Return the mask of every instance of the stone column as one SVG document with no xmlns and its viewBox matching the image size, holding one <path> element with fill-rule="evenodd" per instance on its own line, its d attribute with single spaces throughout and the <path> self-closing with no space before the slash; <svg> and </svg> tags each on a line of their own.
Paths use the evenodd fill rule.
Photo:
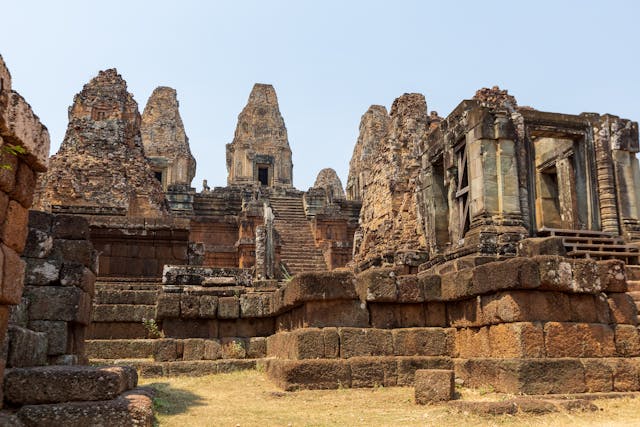
<svg viewBox="0 0 640 427">
<path fill-rule="evenodd" d="M 575 179 L 575 175 L 571 159 L 565 157 L 556 161 L 556 166 L 558 185 L 558 194 L 560 209 L 560 220 L 562 228 L 569 229 L 579 229 L 577 218 L 577 195 L 575 192 L 576 186 Z"/>
</svg>

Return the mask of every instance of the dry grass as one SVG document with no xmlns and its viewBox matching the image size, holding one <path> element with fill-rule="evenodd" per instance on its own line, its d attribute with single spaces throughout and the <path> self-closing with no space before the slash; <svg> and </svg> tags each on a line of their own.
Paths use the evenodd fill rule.
<svg viewBox="0 0 640 427">
<path fill-rule="evenodd" d="M 152 386 L 158 390 L 155 402 L 159 426 L 196 427 L 213 426 L 432 426 L 640 426 L 640 402 L 630 398 L 595 401 L 601 410 L 597 412 L 557 413 L 538 416 L 529 415 L 484 417 L 451 411 L 446 405 L 420 406 L 413 403 L 413 388 L 344 389 L 325 391 L 280 392 L 262 373 L 255 371 L 244 371 L 235 373 L 196 377 L 151 378 L 142 380 L 140 384 Z M 463 393 L 463 397 L 479 400 L 508 398 L 508 396 L 476 391 Z"/>
</svg>

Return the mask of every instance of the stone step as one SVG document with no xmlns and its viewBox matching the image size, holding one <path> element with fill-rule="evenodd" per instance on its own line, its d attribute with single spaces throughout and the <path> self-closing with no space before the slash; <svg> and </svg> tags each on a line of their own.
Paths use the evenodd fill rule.
<svg viewBox="0 0 640 427">
<path fill-rule="evenodd" d="M 75 365 L 77 366 L 47 366 L 28 368 L 17 368 L 5 370 L 4 383 L 5 391 L 4 396 L 5 400 L 16 405 L 23 405 L 106 400 L 113 399 L 125 391 L 133 389 L 137 384 L 137 374 L 134 368 L 128 366 L 96 367 Z"/>
<path fill-rule="evenodd" d="M 634 292 L 636 291 L 640 291 L 640 281 L 638 280 L 627 280 L 628 291 Z"/>
<path fill-rule="evenodd" d="M 626 293 L 633 297 L 631 298 L 635 301 L 640 301 L 640 291 L 631 291 Z"/>
<path fill-rule="evenodd" d="M 634 265 L 626 265 L 625 268 L 626 275 L 628 280 L 636 281 L 640 281 L 640 266 Z"/>
<path fill-rule="evenodd" d="M 142 322 L 143 319 L 155 319 L 156 305 L 150 305 L 116 304 L 102 304 L 98 305 L 94 305 L 92 315 L 92 322 Z"/>
<path fill-rule="evenodd" d="M 148 337 L 149 333 L 141 321 L 137 321 L 135 322 L 92 322 L 87 329 L 86 336 L 87 339 L 144 339 Z"/>
<path fill-rule="evenodd" d="M 126 392 L 113 399 L 88 402 L 72 402 L 38 405 L 26 405 L 20 408 L 15 416 L 24 426 L 50 426 L 83 427 L 93 425 L 101 425 L 113 427 L 144 426 L 152 426 L 154 422 L 153 404 L 152 400 L 154 392 L 151 388 L 137 388 Z"/>
<path fill-rule="evenodd" d="M 94 304 L 123 304 L 146 305 L 155 305 L 157 301 L 158 290 L 114 290 L 101 288 L 96 291 L 96 294 L 94 300 Z"/>
<path fill-rule="evenodd" d="M 140 377 L 148 378 L 152 377 L 173 376 L 201 376 L 222 373 L 226 373 L 244 370 L 255 369 L 258 364 L 263 365 L 262 359 L 228 359 L 208 360 L 186 361 L 160 362 L 147 361 L 138 359 L 119 359 L 115 360 L 101 359 L 92 359 L 89 363 L 106 365 L 115 364 L 124 364 L 134 366 L 139 372 Z"/>
<path fill-rule="evenodd" d="M 98 358 L 103 359 L 118 359 L 129 358 L 152 359 L 157 347 L 159 341 L 155 339 L 112 339 L 110 340 L 85 340 L 85 348 L 86 356 L 90 359 Z"/>
</svg>

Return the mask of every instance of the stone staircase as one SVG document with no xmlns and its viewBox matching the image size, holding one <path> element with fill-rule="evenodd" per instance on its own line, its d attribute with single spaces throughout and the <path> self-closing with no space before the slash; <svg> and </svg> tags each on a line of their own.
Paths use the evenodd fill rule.
<svg viewBox="0 0 640 427">
<path fill-rule="evenodd" d="M 286 266 L 291 275 L 308 272 L 319 271 L 326 271 L 327 267 L 323 255 L 322 250 L 316 247 L 310 224 L 305 215 L 302 198 L 303 197 L 272 197 L 270 201 L 275 217 L 275 227 L 280 235 L 282 243 L 281 260 Z"/>
<path fill-rule="evenodd" d="M 567 256 L 578 258 L 609 259 L 620 259 L 624 261 L 628 264 L 639 264 L 640 251 L 637 245 L 626 243 L 623 238 L 613 233 L 588 230 L 576 230 L 564 229 L 544 228 L 538 231 L 538 236 L 552 236 L 561 238 L 566 249 Z"/>
<path fill-rule="evenodd" d="M 640 313 L 640 266 L 636 265 L 626 265 L 625 269 L 627 277 L 628 293 L 633 299 Z"/>
</svg>

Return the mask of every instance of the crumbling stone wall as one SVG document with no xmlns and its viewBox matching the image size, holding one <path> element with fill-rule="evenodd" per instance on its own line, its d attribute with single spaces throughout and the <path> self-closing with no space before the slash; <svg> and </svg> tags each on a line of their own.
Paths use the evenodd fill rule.
<svg viewBox="0 0 640 427">
<path fill-rule="evenodd" d="M 422 259 L 420 255 L 413 261 L 414 255 L 426 249 L 426 240 L 417 214 L 416 181 L 420 165 L 419 156 L 429 125 L 429 119 L 425 97 L 420 94 L 405 94 L 394 101 L 390 112 L 388 130 L 382 142 L 372 147 L 370 171 L 357 179 L 367 181 L 362 200 L 362 207 L 360 219 L 361 226 L 354 249 L 354 259 L 358 264 L 379 263 L 382 258 L 393 263 L 397 262 L 416 267 Z M 378 117 L 382 111 L 371 110 L 371 117 Z M 410 256 L 402 255 L 396 258 L 396 253 L 402 253 L 407 251 L 412 252 Z M 361 127 L 361 131 L 367 132 L 367 127 Z M 356 154 L 362 150 L 353 150 Z M 350 178 L 350 187 L 354 185 Z M 354 171 L 355 176 L 361 176 Z M 362 136 L 363 144 L 366 139 Z"/>
<path fill-rule="evenodd" d="M 87 363 L 84 351 L 85 330 L 90 321 L 98 254 L 89 240 L 89 226 L 87 220 L 80 217 L 57 215 L 36 211 L 29 211 L 29 233 L 22 259 L 26 262 L 23 297 L 20 304 L 12 308 L 9 324 L 9 334 L 7 342 L 7 367 L 22 367 L 63 364 L 68 365 Z"/>
<path fill-rule="evenodd" d="M 137 103 L 127 89 L 127 84 L 114 68 L 101 72 L 83 87 L 82 91 L 75 96 L 73 104 L 69 109 L 69 123 L 65 137 L 57 153 L 51 157 L 49 171 L 41 179 L 35 205 L 39 210 L 61 212 L 57 206 L 67 207 L 62 211 L 88 215 L 106 215 L 143 216 L 149 218 L 160 217 L 167 213 L 161 183 L 155 178 L 145 157 L 140 131 L 141 120 Z"/>
<path fill-rule="evenodd" d="M 154 172 L 161 182 L 165 192 L 170 186 L 179 185 L 189 187 L 196 171 L 196 162 L 190 150 L 189 143 L 179 111 L 179 105 L 175 89 L 161 86 L 155 89 L 147 102 L 142 115 L 140 128 L 145 154 L 152 166 Z"/>
<path fill-rule="evenodd" d="M 0 156 L 0 164 L 4 165 L 0 170 L 0 339 L 4 341 L 8 322 L 10 306 L 20 304 L 23 289 L 24 269 L 25 263 L 19 257 L 24 249 L 27 235 L 28 210 L 32 203 L 37 173 L 46 171 L 48 163 L 49 137 L 46 127 L 42 125 L 27 102 L 16 92 L 12 90 L 11 75 L 0 55 L 0 148 L 11 145 L 23 147 L 24 153 L 17 156 L 4 153 Z M 0 377 L 4 369 L 6 360 L 0 359 Z"/>
</svg>

